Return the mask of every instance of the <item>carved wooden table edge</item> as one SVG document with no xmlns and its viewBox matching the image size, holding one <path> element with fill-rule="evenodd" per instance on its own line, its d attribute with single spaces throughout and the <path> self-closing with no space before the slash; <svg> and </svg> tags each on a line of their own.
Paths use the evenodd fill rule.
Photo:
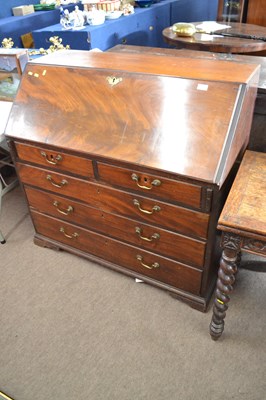
<svg viewBox="0 0 266 400">
<path fill-rule="evenodd" d="M 232 293 L 236 274 L 241 261 L 241 250 L 246 252 L 266 257 L 266 228 L 254 233 L 251 226 L 249 232 L 244 227 L 242 231 L 240 226 L 236 227 L 226 222 L 224 211 L 227 206 L 227 201 L 220 217 L 217 228 L 222 231 L 221 246 L 223 250 L 221 256 L 216 287 L 212 319 L 209 327 L 211 338 L 216 341 L 220 338 L 224 330 L 224 322 L 230 299 L 230 294 Z M 256 170 L 255 166 L 257 153 L 266 166 L 266 154 L 247 151 L 246 153 L 249 164 L 247 161 L 247 167 L 254 167 L 253 171 L 250 172 L 251 175 L 259 171 L 263 181 L 263 176 L 262 166 L 258 164 Z M 239 184 L 247 170 L 243 168 L 242 175 L 237 174 L 236 180 L 238 184 L 233 186 L 233 190 L 239 189 Z M 245 196 L 240 199 L 244 202 Z M 260 213 L 258 213 L 258 218 L 260 218 Z M 263 185 L 262 190 L 263 193 Z"/>
</svg>

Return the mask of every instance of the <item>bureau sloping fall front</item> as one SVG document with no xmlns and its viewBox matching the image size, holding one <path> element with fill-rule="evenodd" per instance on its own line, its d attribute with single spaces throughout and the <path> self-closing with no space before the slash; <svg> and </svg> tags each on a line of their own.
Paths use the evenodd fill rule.
<svg viewBox="0 0 266 400">
<path fill-rule="evenodd" d="M 206 311 L 215 283 L 218 263 L 216 247 L 217 219 L 235 173 L 235 165 L 247 146 L 260 68 L 253 65 L 228 62 L 145 55 L 64 51 L 49 55 L 28 64 L 12 108 L 6 131 L 19 177 L 25 192 L 35 230 L 35 244 L 63 249 L 147 282 L 170 292 L 174 296 L 202 311 Z"/>
</svg>

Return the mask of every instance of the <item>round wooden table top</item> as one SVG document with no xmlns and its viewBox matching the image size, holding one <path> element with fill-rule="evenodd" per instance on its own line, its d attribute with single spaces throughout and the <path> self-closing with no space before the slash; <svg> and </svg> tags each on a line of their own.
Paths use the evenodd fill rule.
<svg viewBox="0 0 266 400">
<path fill-rule="evenodd" d="M 266 50 L 266 31 L 266 27 L 256 25 L 241 23 L 225 23 L 231 27 L 214 32 L 214 34 L 196 33 L 190 37 L 183 37 L 179 36 L 173 31 L 172 27 L 165 28 L 162 32 L 165 42 L 178 48 L 187 48 L 191 50 L 198 50 L 215 52 L 220 53 L 248 53 Z M 222 33 L 228 33 L 236 35 L 250 35 L 265 38 L 265 41 L 260 40 L 218 35 Z M 193 23 L 196 27 L 201 22 L 197 22 Z"/>
</svg>

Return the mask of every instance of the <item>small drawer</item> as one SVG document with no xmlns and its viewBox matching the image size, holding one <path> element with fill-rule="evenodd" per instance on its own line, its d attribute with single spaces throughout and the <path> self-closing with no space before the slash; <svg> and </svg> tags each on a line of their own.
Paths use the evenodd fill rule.
<svg viewBox="0 0 266 400">
<path fill-rule="evenodd" d="M 102 163 L 98 163 L 98 171 L 100 179 L 109 184 L 136 191 L 149 196 L 161 198 L 170 201 L 178 203 L 199 209 L 201 209 L 201 202 L 202 190 L 201 186 L 190 184 L 182 181 L 174 180 L 137 171 L 112 166 Z"/>
<path fill-rule="evenodd" d="M 32 211 L 32 217 L 37 233 L 46 237 L 100 258 L 104 260 L 132 271 L 132 276 L 135 272 L 145 277 L 149 277 L 155 281 L 159 281 L 194 294 L 199 294 L 201 285 L 202 271 L 143 250 L 133 246 L 127 245 L 116 240 L 61 221 L 57 219 L 40 214 L 36 212 Z"/>
<path fill-rule="evenodd" d="M 18 158 L 21 160 L 51 168 L 51 167 L 55 169 L 90 178 L 94 177 L 93 165 L 91 160 L 64 153 L 53 149 L 49 149 L 27 145 L 17 142 L 15 144 L 17 152 Z"/>
<path fill-rule="evenodd" d="M 172 230 L 175 232 L 203 239 L 207 239 L 209 220 L 209 215 L 198 211 L 192 210 L 166 203 L 161 201 L 135 195 L 100 185 L 81 179 L 76 178 L 35 167 L 19 163 L 17 163 L 17 169 L 22 183 L 52 191 L 61 195 L 68 196 L 85 202 L 89 205 L 107 212 L 120 215 L 145 222 L 149 224 Z"/>
<path fill-rule="evenodd" d="M 67 198 L 25 186 L 25 189 L 29 205 L 34 209 L 38 211 L 90 229 L 142 248 L 182 262 L 184 262 L 199 268 L 203 268 L 206 243 L 202 241 L 193 239 L 186 236 L 177 234 L 172 232 L 127 218 L 120 216 L 111 214 Z"/>
</svg>

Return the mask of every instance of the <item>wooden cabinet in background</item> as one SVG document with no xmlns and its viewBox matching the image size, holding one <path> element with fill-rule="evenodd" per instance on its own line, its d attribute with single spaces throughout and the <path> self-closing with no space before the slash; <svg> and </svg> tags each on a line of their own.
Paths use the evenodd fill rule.
<svg viewBox="0 0 266 400">
<path fill-rule="evenodd" d="M 265 0 L 219 0 L 218 9 L 217 20 L 227 22 L 240 22 L 252 24 L 257 25 L 266 26 L 266 4 Z"/>
<path fill-rule="evenodd" d="M 234 176 L 237 159 L 241 157 L 247 145 L 252 118 L 259 71 L 257 66 L 223 61 L 170 57 L 152 54 L 131 54 L 66 51 L 52 54 L 28 63 L 6 129 L 19 178 L 24 188 L 35 230 L 35 244 L 63 249 L 166 290 L 176 297 L 203 311 L 207 308 L 216 280 L 219 252 L 216 247 L 217 238 L 216 223 Z"/>
<path fill-rule="evenodd" d="M 250 24 L 261 25 L 266 27 L 266 4 L 265 0 L 248 0 L 248 1 L 247 15 L 246 22 Z"/>
<path fill-rule="evenodd" d="M 227 23 L 234 22 L 242 22 L 244 18 L 246 8 L 248 0 L 219 0 L 218 7 L 218 11 L 217 20 L 220 21 L 229 22 Z"/>
</svg>

